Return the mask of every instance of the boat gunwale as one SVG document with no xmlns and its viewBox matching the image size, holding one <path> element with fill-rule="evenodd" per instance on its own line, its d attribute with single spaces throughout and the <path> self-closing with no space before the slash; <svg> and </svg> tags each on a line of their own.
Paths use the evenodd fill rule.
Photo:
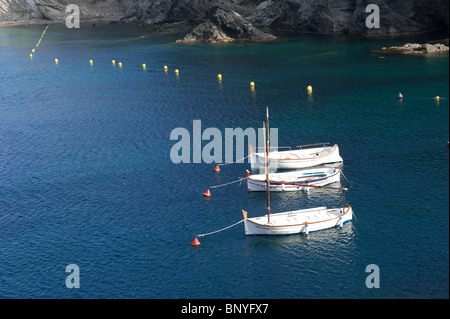
<svg viewBox="0 0 450 319">
<path fill-rule="evenodd" d="M 338 146 L 337 144 L 333 145 L 335 146 L 329 147 L 330 152 L 327 154 L 313 157 L 299 158 L 270 158 L 270 153 L 268 160 L 276 161 L 280 161 L 299 160 L 308 160 L 326 157 L 332 155 L 337 150 Z M 253 153 L 250 155 L 253 155 L 259 158 L 264 157 L 261 155 L 258 154 L 260 153 Z M 299 150 L 296 150 L 292 151 L 288 151 L 292 153 L 293 152 L 298 151 Z M 303 150 L 309 150 L 307 149 L 300 149 Z M 325 151 L 320 151 L 323 152 Z M 282 152 L 277 152 L 280 153 Z"/>
</svg>

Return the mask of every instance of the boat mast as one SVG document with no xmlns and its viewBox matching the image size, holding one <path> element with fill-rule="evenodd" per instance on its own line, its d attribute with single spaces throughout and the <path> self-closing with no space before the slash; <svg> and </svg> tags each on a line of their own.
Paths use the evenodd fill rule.
<svg viewBox="0 0 450 319">
<path fill-rule="evenodd" d="M 268 172 L 269 152 L 269 113 L 268 108 L 267 106 L 266 115 L 266 119 L 267 123 L 266 130 L 267 138 L 265 134 L 264 136 L 265 140 L 265 177 L 266 181 L 267 207 L 267 213 L 268 223 L 270 223 L 270 196 L 269 183 Z"/>
</svg>

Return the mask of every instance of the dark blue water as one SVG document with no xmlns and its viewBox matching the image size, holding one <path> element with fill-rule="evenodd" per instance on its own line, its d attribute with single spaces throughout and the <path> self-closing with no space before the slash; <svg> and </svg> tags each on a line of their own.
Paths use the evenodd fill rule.
<svg viewBox="0 0 450 319">
<path fill-rule="evenodd" d="M 61 26 L 50 26 L 31 60 L 29 56 L 45 27 L 35 26 L 0 29 L 0 298 L 449 298 L 449 152 L 445 145 L 449 137 L 449 56 L 383 56 L 372 51 L 383 46 L 426 40 L 426 36 L 395 39 L 369 39 L 345 36 L 287 36 L 270 43 L 211 45 L 180 45 L 173 42 L 182 35 L 154 36 L 141 29 L 128 26 L 100 26 L 69 30 Z M 196 234 L 218 230 L 242 219 L 241 208 L 254 217 L 265 213 L 265 194 L 248 193 L 244 184 L 214 189 L 210 201 L 201 196 L 208 186 L 229 182 L 244 174 L 249 164 L 224 165 L 219 175 L 212 172 L 213 164 L 172 164 L 169 154 L 176 141 L 169 140 L 172 129 L 182 126 L 192 132 L 192 120 L 200 119 L 204 128 L 258 128 L 264 119 L 266 106 L 270 106 L 271 126 L 279 128 L 279 144 L 292 146 L 320 142 L 338 143 L 344 162 L 346 201 L 352 205 L 357 219 L 343 227 L 305 235 L 276 237 L 245 237 L 243 224 L 201 239 L 201 246 L 194 248 L 189 244 Z M 274 193 L 271 198 L 272 212 L 326 205 L 341 205 L 339 192 L 315 190 L 305 193 Z M 77 264 L 80 270 L 80 289 L 66 289 L 66 265 Z M 380 271 L 380 288 L 368 289 L 365 284 L 368 264 L 378 264 Z M 314 88 L 312 98 L 305 93 L 308 84 Z M 402 103 L 395 97 L 400 90 L 404 96 Z M 220 85 L 216 79 L 219 72 L 224 77 Z M 255 91 L 250 91 L 249 82 L 255 81 Z M 177 79 L 173 69 L 181 70 Z"/>
</svg>

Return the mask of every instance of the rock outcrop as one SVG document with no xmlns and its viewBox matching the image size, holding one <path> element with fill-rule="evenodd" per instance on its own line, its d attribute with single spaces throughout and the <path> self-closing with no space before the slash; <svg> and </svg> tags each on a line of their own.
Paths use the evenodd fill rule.
<svg viewBox="0 0 450 319">
<path fill-rule="evenodd" d="M 415 54 L 413 55 L 421 54 L 438 53 L 449 52 L 449 38 L 441 41 L 437 41 L 434 43 L 427 43 L 423 44 L 415 43 L 408 43 L 402 46 L 398 46 L 384 47 L 380 50 L 375 51 L 381 53 L 385 53 L 408 54 Z"/>
<path fill-rule="evenodd" d="M 175 42 L 181 43 L 198 42 L 219 43 L 230 42 L 235 40 L 228 36 L 221 28 L 221 27 L 215 24 L 209 19 L 196 27 L 182 39 Z"/>
<path fill-rule="evenodd" d="M 239 14 L 232 10 L 225 10 L 219 7 L 211 7 L 205 15 L 206 21 L 196 27 L 181 40 L 176 41 L 179 42 L 202 42 L 217 43 L 235 41 L 256 41 L 271 40 L 275 38 L 275 36 L 264 32 L 254 27 L 251 23 L 247 21 Z"/>
</svg>

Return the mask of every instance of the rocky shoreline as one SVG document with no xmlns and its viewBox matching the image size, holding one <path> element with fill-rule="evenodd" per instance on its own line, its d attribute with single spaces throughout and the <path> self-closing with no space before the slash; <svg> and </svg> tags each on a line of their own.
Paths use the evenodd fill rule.
<svg viewBox="0 0 450 319">
<path fill-rule="evenodd" d="M 331 34 L 356 34 L 368 36 L 392 36 L 428 32 L 434 30 L 444 30 L 448 35 L 449 19 L 449 1 L 416 0 L 411 3 L 407 1 L 380 0 L 376 1 L 382 16 L 380 28 L 368 28 L 365 23 L 368 15 L 366 11 L 367 1 L 340 0 L 179 0 L 80 0 L 76 2 L 79 6 L 82 22 L 109 22 L 136 23 L 146 28 L 151 32 L 162 33 L 184 33 L 189 34 L 179 42 L 206 42 L 213 43 L 235 41 L 258 41 L 274 39 L 274 36 L 260 30 L 289 31 L 300 33 Z M 66 6 L 74 1 L 68 0 L 0 0 L 0 26 L 8 26 L 22 24 L 39 24 L 64 23 Z M 227 13 L 227 18 L 220 23 L 212 12 L 218 8 Z M 232 22 L 227 22 L 228 18 L 232 18 Z"/>
<path fill-rule="evenodd" d="M 16 20 L 12 21 L 6 20 L 0 20 L 0 27 L 24 26 L 33 25 L 48 25 L 65 24 L 65 19 L 52 20 L 44 19 L 31 19 L 29 20 Z M 103 23 L 107 24 L 112 23 L 121 23 L 122 16 L 85 16 L 80 19 L 81 24 L 86 23 Z"/>
</svg>

